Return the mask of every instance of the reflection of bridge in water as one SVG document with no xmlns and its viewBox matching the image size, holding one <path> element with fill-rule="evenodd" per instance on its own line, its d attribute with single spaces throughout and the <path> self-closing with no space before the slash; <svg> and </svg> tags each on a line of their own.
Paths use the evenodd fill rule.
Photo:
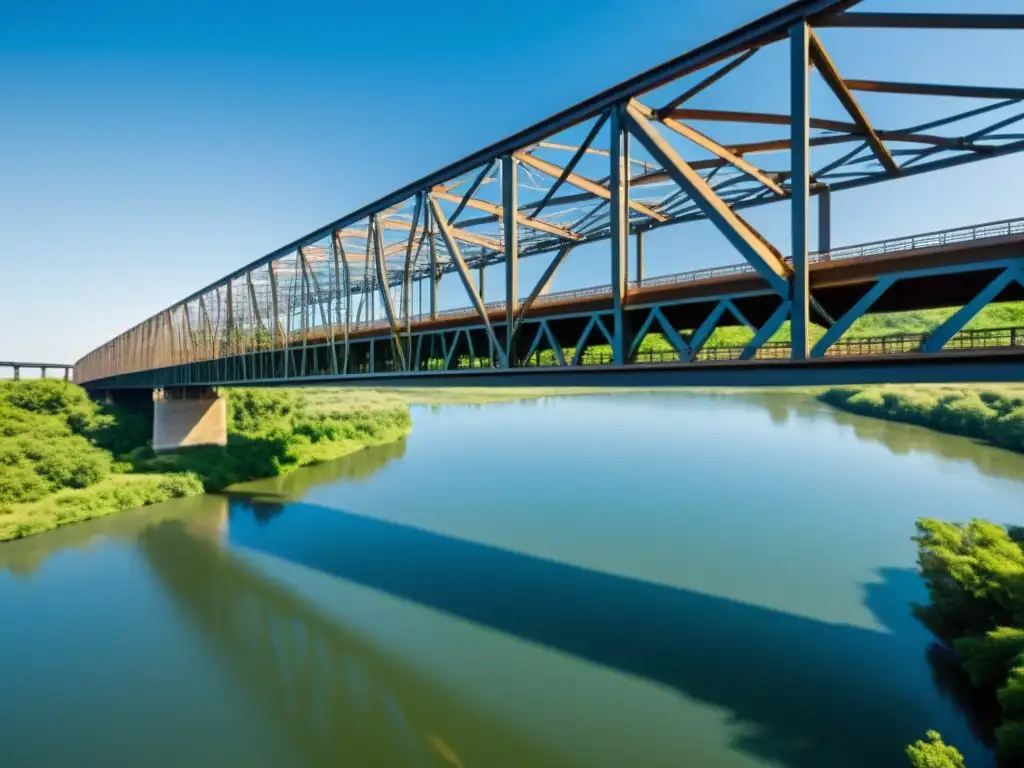
<svg viewBox="0 0 1024 768">
<path fill-rule="evenodd" d="M 553 751 L 529 741 L 407 665 L 391 657 L 358 634 L 324 617 L 310 604 L 208 540 L 191 534 L 179 523 L 164 523 L 142 532 L 138 542 L 156 576 L 174 600 L 195 623 L 291 738 L 292 746 L 304 765 L 411 766 L 560 766 L 565 764 Z"/>
<path fill-rule="evenodd" d="M 233 505 L 228 530 L 230 544 L 336 577 L 674 691 L 730 713 L 736 749 L 790 768 L 861 768 L 865 765 L 902 765 L 902 747 L 939 721 L 956 731 L 947 714 L 915 699 L 916 686 L 930 683 L 931 673 L 921 651 L 920 632 L 905 608 L 920 586 L 911 571 L 883 573 L 884 582 L 867 586 L 866 602 L 890 633 L 819 621 L 700 593 L 591 570 L 307 504 L 289 504 L 285 513 L 276 517 L 273 498 L 263 498 L 259 522 L 239 505 Z M 234 555 L 172 524 L 147 530 L 140 542 L 160 581 L 295 737 L 297 750 L 311 764 L 334 764 L 358 755 L 357 764 L 415 765 L 414 756 L 428 764 L 476 766 L 573 765 L 573 745 L 539 744 L 532 733 L 517 732 L 479 702 L 462 697 L 332 620 Z M 581 705 L 578 713 L 552 713 L 548 716 L 573 726 L 566 738 L 606 744 L 643 724 L 630 722 L 628 712 L 601 727 L 587 721 L 588 707 Z M 678 764 L 686 749 L 655 729 L 638 742 L 637 765 Z M 485 671 L 478 684 L 492 695 L 493 679 Z"/>
</svg>

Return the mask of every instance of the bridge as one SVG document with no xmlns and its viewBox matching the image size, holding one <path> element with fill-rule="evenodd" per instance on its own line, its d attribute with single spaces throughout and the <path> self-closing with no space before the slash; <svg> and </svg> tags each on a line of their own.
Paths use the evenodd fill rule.
<svg viewBox="0 0 1024 768">
<path fill-rule="evenodd" d="M 38 369 L 40 373 L 40 377 L 46 379 L 48 370 L 63 370 L 63 379 L 69 382 L 74 366 L 73 364 L 57 363 L 21 362 L 11 361 L 0 361 L 0 370 L 9 369 L 13 369 L 13 380 L 17 381 L 21 379 L 21 371 L 24 369 Z"/>
<path fill-rule="evenodd" d="M 919 30 L 992 31 L 1001 43 L 1024 30 L 1024 14 L 858 12 L 859 0 L 799 0 L 411 183 L 231 273 L 156 314 L 84 356 L 75 366 L 76 380 L 95 391 L 156 390 L 172 398 L 221 386 L 343 383 L 350 386 L 509 385 L 749 385 L 1022 380 L 1024 355 L 1015 328 L 983 335 L 963 328 L 989 302 L 1024 298 L 1024 230 L 1020 219 L 837 249 L 830 244 L 832 194 L 1024 151 L 1024 134 L 1009 132 L 1023 117 L 1024 88 L 1011 83 L 962 85 L 856 79 L 841 74 L 821 35 L 878 35 L 897 28 L 911 44 Z M 648 278 L 644 266 L 645 247 L 663 227 L 708 221 L 737 252 L 736 265 Z M 722 81 L 768 65 L 773 50 L 782 64 L 777 84 L 785 106 L 773 113 L 694 107 Z M 864 314 L 927 307 L 961 307 L 928 338 L 853 343 L 843 337 Z M 567 255 L 581 248 L 608 272 L 606 284 L 555 294 L 547 290 Z M 743 217 L 745 209 L 780 203 L 788 209 L 791 233 L 788 258 Z M 858 99 L 896 99 L 896 114 L 929 114 L 926 122 L 882 126 Z M 742 349 L 704 349 L 716 326 L 748 326 L 753 337 Z M 445 275 L 458 275 L 467 307 L 441 312 L 437 285 Z M 811 81 L 820 79 L 844 114 L 837 120 L 811 112 Z M 504 301 L 485 304 L 483 282 L 486 268 L 504 273 Z M 519 281 L 519 260 L 533 257 L 547 262 L 542 276 L 530 289 Z M 641 346 L 648 333 L 663 334 L 672 352 L 653 355 Z M 790 320 L 792 342 L 781 347 L 770 340 Z M 813 341 L 815 325 L 825 328 L 824 338 Z"/>
</svg>

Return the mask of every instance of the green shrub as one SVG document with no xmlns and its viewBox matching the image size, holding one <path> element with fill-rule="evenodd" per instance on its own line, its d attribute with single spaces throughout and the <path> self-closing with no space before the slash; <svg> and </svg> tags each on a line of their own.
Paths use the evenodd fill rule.
<svg viewBox="0 0 1024 768">
<path fill-rule="evenodd" d="M 11 503 L 27 502 L 36 500 L 49 493 L 51 489 L 49 484 L 37 474 L 32 465 L 26 462 L 19 462 L 12 464 L 6 464 L 0 468 L 0 505 Z"/>
<path fill-rule="evenodd" d="M 984 403 L 976 392 L 966 392 L 961 397 L 944 399 L 934 411 L 935 425 L 943 431 L 970 437 L 983 438 L 988 434 L 990 425 L 994 423 L 998 417 L 997 412 Z"/>
<path fill-rule="evenodd" d="M 957 749 L 944 743 L 939 733 L 935 731 L 927 731 L 926 740 L 920 740 L 907 748 L 906 752 L 913 768 L 965 768 L 965 763 L 962 755 Z"/>
<path fill-rule="evenodd" d="M 1002 723 L 996 730 L 997 753 L 1004 765 L 1017 766 L 1021 765 L 1020 761 L 1024 753 L 1024 721 L 1018 720 L 1010 720 Z"/>
<path fill-rule="evenodd" d="M 0 506 L 0 542 L 53 529 L 64 524 L 82 521 L 179 497 L 202 493 L 203 487 L 198 478 L 188 475 L 149 476 L 145 475 L 111 476 L 87 489 L 63 490 L 44 499 L 30 503 Z"/>
<path fill-rule="evenodd" d="M 975 687 L 983 689 L 994 689 L 1004 683 L 1020 654 L 1024 652 L 1024 630 L 1013 627 L 999 627 L 980 636 L 969 636 L 956 638 L 954 647 L 966 673 Z"/>
</svg>

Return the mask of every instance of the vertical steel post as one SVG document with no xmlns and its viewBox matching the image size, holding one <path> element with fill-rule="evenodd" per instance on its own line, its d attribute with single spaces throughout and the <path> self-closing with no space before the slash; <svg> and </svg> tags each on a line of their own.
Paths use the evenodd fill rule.
<svg viewBox="0 0 1024 768">
<path fill-rule="evenodd" d="M 810 30 L 806 22 L 801 21 L 790 28 L 791 105 L 791 192 L 792 257 L 794 273 L 790 281 L 791 323 L 791 358 L 800 360 L 807 359 L 809 352 L 809 264 L 808 253 L 809 163 L 809 65 Z"/>
<path fill-rule="evenodd" d="M 644 277 L 644 248 L 643 231 L 637 231 L 635 234 L 636 260 L 636 276 L 637 286 L 641 288 Z"/>
<path fill-rule="evenodd" d="M 830 191 L 829 186 L 822 186 L 817 196 L 818 230 L 818 252 L 823 255 L 823 260 L 828 260 L 827 255 L 831 249 L 831 214 Z"/>
<path fill-rule="evenodd" d="M 431 268 L 430 275 L 430 318 L 435 321 L 438 316 L 438 284 L 439 280 L 438 257 L 434 233 L 433 216 L 427 215 L 427 234 L 429 243 L 430 263 Z"/>
<path fill-rule="evenodd" d="M 626 363 L 626 347 L 623 306 L 626 295 L 626 280 L 629 226 L 628 215 L 628 134 L 625 123 L 624 108 L 619 104 L 612 108 L 610 121 L 611 135 L 610 139 L 611 153 L 610 185 L 611 197 L 611 283 L 614 318 L 612 357 L 615 364 L 622 365 Z"/>
<path fill-rule="evenodd" d="M 333 235 L 336 257 L 340 260 L 342 271 L 342 280 L 344 284 L 345 298 L 344 331 L 344 344 L 343 363 L 340 373 L 349 374 L 350 331 L 351 327 L 351 300 L 352 296 L 350 267 L 339 230 L 334 230 Z M 339 301 L 340 299 L 341 283 L 339 281 Z"/>
<path fill-rule="evenodd" d="M 516 356 L 514 352 L 514 338 L 515 318 L 518 311 L 518 224 L 517 220 L 518 204 L 518 167 L 515 158 L 509 154 L 501 158 L 502 205 L 504 244 L 505 271 L 506 333 L 506 359 L 509 367 L 516 365 Z"/>
</svg>

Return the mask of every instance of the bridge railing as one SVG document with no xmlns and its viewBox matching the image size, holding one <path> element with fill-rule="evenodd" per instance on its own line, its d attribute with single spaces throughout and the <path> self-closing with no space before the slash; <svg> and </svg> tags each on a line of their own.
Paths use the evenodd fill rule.
<svg viewBox="0 0 1024 768">
<path fill-rule="evenodd" d="M 809 255 L 810 264 L 940 247 L 993 238 L 1012 236 L 1024 236 L 1024 217 L 901 237 L 869 242 L 822 252 L 814 252 Z M 646 288 L 681 284 L 755 272 L 749 264 L 741 263 L 658 276 L 630 281 L 630 289 Z M 611 295 L 611 284 L 603 284 L 541 295 L 534 301 L 534 306 Z M 437 317 L 448 319 L 473 316 L 477 311 L 472 307 L 460 307 L 439 312 Z M 387 320 L 379 320 L 371 324 L 361 324 L 360 329 L 387 329 Z M 505 301 L 496 301 L 485 304 L 488 311 L 496 312 L 504 309 Z M 413 323 L 430 319 L 428 313 L 413 315 Z M 784 257 L 787 264 L 792 262 L 791 257 Z"/>
<path fill-rule="evenodd" d="M 827 350 L 826 357 L 854 357 L 916 353 L 929 335 L 924 332 L 838 341 Z M 987 349 L 1024 347 L 1024 326 L 999 328 L 960 331 L 946 344 L 945 349 Z M 726 346 L 722 347 L 704 347 L 697 355 L 696 362 L 717 362 L 741 359 L 745 346 Z M 679 360 L 675 351 L 664 349 L 642 349 L 636 353 L 635 363 L 671 363 Z M 790 359 L 790 344 L 786 342 L 769 342 L 756 351 L 755 360 Z M 588 349 L 581 356 L 580 365 L 600 365 L 612 363 L 611 352 L 605 349 Z M 455 368 L 461 369 L 494 367 L 493 359 L 485 356 L 472 357 L 462 356 L 455 364 Z M 529 367 L 554 367 L 556 363 L 554 353 L 549 350 L 537 352 L 522 364 Z M 562 351 L 567 361 L 575 350 L 567 348 Z M 437 360 L 434 367 L 441 370 L 443 363 Z"/>
</svg>

